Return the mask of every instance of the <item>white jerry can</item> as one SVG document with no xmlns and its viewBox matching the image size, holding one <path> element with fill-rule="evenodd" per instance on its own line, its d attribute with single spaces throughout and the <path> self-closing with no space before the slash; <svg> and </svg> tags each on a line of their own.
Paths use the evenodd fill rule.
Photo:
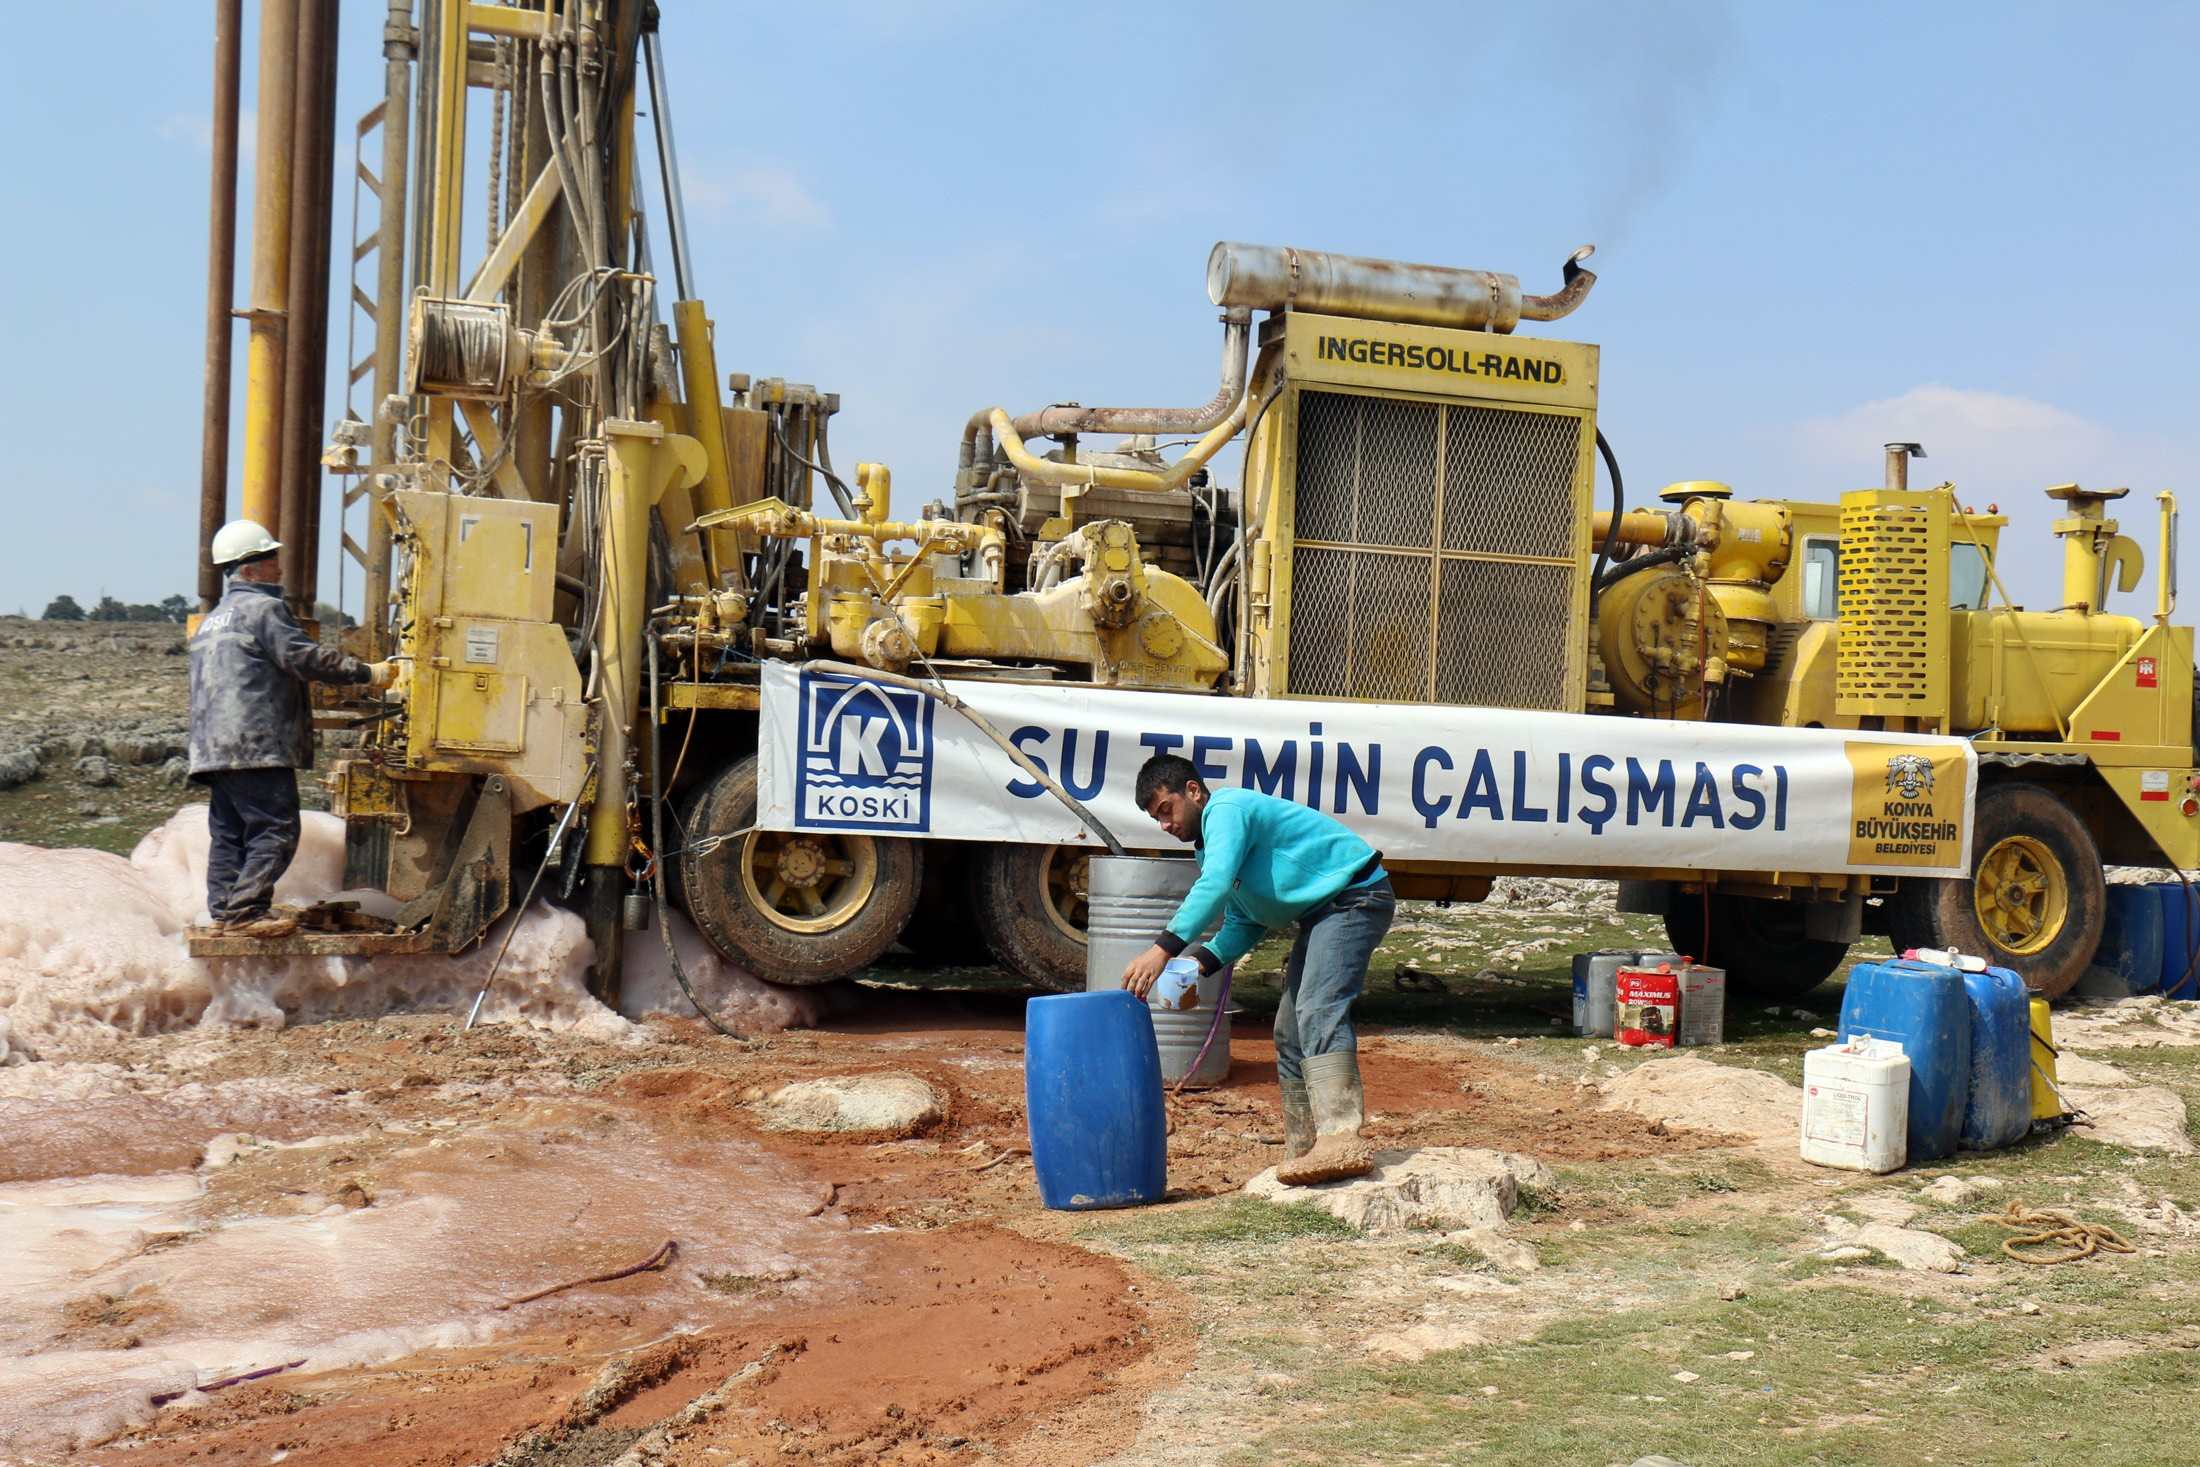
<svg viewBox="0 0 2200 1467">
<path fill-rule="evenodd" d="M 1846 1043 L 1808 1052 L 1804 1061 L 1801 1154 L 1803 1160 L 1822 1166 L 1874 1173 L 1898 1171 L 1906 1162 L 1910 1062 L 1899 1043 L 1860 1035 Z"/>
</svg>

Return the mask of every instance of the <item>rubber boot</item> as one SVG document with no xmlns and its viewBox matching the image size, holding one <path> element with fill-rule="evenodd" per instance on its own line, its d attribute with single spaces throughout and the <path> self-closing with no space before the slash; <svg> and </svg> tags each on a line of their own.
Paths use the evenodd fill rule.
<svg viewBox="0 0 2200 1467">
<path fill-rule="evenodd" d="M 1288 1185 L 1306 1185 L 1368 1174 L 1373 1168 L 1371 1151 L 1360 1135 L 1365 1106 L 1355 1051 L 1344 1051 L 1306 1057 L 1303 1067 L 1315 1132 L 1315 1144 L 1306 1155 L 1286 1161 L 1277 1168 L 1277 1180 Z"/>
<path fill-rule="evenodd" d="M 1285 1137 L 1286 1160 L 1305 1155 L 1314 1146 L 1314 1128 L 1307 1085 L 1303 1078 L 1279 1077 Z"/>
</svg>

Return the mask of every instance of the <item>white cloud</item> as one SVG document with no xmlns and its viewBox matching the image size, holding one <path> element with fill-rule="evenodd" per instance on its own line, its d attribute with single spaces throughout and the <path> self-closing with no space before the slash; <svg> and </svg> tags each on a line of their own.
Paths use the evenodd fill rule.
<svg viewBox="0 0 2200 1467">
<path fill-rule="evenodd" d="M 2037 487 L 2102 471 L 2114 436 L 2108 429 L 2044 401 L 1994 392 L 1927 383 L 1895 397 L 1864 403 L 1836 416 L 1806 421 L 1797 430 L 1803 456 L 1826 467 L 1858 465 L 1876 470 L 1881 462 L 1881 446 L 1888 441 L 1923 442 L 1929 456 L 1916 472 L 1941 478 L 1933 466 L 1946 461 L 1945 475 L 1977 491 L 2008 485 Z M 1858 482 L 1873 483 L 1880 477 L 1874 472 Z"/>
<path fill-rule="evenodd" d="M 155 124 L 155 133 L 164 140 L 186 144 L 202 156 L 211 156 L 213 145 L 213 123 L 209 114 L 194 112 L 175 112 L 160 118 Z M 256 134 L 256 113 L 250 109 L 243 109 L 239 121 L 239 151 L 241 163 L 248 163 L 255 156 Z"/>
<path fill-rule="evenodd" d="M 2194 445 L 2158 433 L 2115 428 L 2041 400 L 1990 391 L 1926 383 L 1894 397 L 1864 403 L 1838 414 L 1794 425 L 1789 448 L 1799 480 L 1861 487 L 1883 482 L 1883 444 L 1890 441 L 1920 441 L 1930 455 L 1910 471 L 1913 487 L 1953 481 L 1962 503 L 1984 510 L 1990 503 L 2011 519 L 2002 536 L 2002 569 L 2019 603 L 2046 605 L 2059 585 L 2060 549 L 2048 529 L 2057 509 L 2041 491 L 2057 483 L 2076 482 L 2091 488 L 2128 486 L 2132 494 L 2109 512 L 2144 550 L 2150 567 L 2145 599 L 2151 604 L 2151 575 L 2157 535 L 2154 490 L 2177 485 Z M 2185 580 L 2196 570 L 2191 536 L 2179 556 Z"/>
<path fill-rule="evenodd" d="M 690 205 L 707 210 L 737 209 L 779 229 L 808 231 L 830 228 L 833 216 L 829 207 L 817 199 L 791 170 L 773 165 L 751 165 L 721 176 L 705 172 L 693 172 L 684 180 L 686 197 Z"/>
</svg>

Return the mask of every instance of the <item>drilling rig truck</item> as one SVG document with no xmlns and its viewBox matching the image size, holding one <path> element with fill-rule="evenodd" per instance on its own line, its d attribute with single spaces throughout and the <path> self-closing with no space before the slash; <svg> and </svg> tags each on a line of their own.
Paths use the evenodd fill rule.
<svg viewBox="0 0 2200 1467">
<path fill-rule="evenodd" d="M 637 0 L 390 0 L 382 42 L 387 94 L 355 127 L 359 212 L 346 253 L 334 253 L 336 0 L 259 0 L 250 308 L 233 313 L 241 0 L 220 3 L 202 550 L 227 503 L 231 315 L 248 322 L 241 508 L 284 541 L 286 593 L 310 612 L 321 504 L 338 504 L 366 597 L 358 651 L 400 663 L 395 687 L 321 710 L 346 740 L 327 777 L 352 886 L 387 892 L 394 916 L 316 924 L 272 942 L 199 931 L 199 954 L 462 952 L 537 889 L 586 917 L 600 995 L 616 1000 L 623 948 L 675 903 L 725 957 L 771 981 L 814 984 L 858 972 L 898 942 L 921 954 L 989 953 L 1039 986 L 1083 984 L 1085 863 L 1101 843 L 1155 844 L 1127 789 L 1147 753 L 1186 752 L 1209 775 L 1329 808 L 1382 846 L 1401 898 L 1478 901 L 1505 872 L 1617 879 L 1626 908 L 1662 912 L 1676 948 L 1726 966 L 1737 986 L 1792 995 L 1824 980 L 1863 932 L 1991 956 L 2052 997 L 2073 985 L 2102 939 L 2105 865 L 2200 866 L 2191 630 L 2171 624 L 2176 505 L 2159 494 L 2158 593 L 2147 615 L 2108 609 L 2137 586 L 2143 553 L 2107 512 L 2124 490 L 2054 485 L 2066 570 L 2052 609 L 2012 604 L 1995 566 L 2004 518 L 1908 480 L 1917 445 L 1890 445 L 1884 482 L 1825 501 L 1738 497 L 1718 481 L 1684 481 L 1633 507 L 1598 421 L 1599 347 L 1515 330 L 1568 317 L 1596 282 L 1580 249 L 1545 296 L 1508 274 L 1224 242 L 1207 262 L 1222 359 L 1214 398 L 1186 408 L 978 407 L 917 517 L 897 520 L 885 465 L 833 466 L 834 393 L 733 373 L 693 279 L 657 6 Z M 333 263 L 342 260 L 357 406 L 323 427 Z"/>
</svg>

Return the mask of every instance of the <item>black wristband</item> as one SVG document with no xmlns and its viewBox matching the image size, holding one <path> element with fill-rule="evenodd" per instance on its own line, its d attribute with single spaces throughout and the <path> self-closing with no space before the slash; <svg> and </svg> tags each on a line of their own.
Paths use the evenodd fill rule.
<svg viewBox="0 0 2200 1467">
<path fill-rule="evenodd" d="M 1198 963 L 1201 976 L 1210 975 L 1222 966 L 1220 959 L 1206 945 L 1202 944 L 1191 949 L 1190 954 Z"/>
<path fill-rule="evenodd" d="M 1184 939 L 1165 929 L 1155 940 L 1154 945 L 1160 948 L 1172 959 L 1180 955 L 1185 949 L 1187 945 Z"/>
</svg>

